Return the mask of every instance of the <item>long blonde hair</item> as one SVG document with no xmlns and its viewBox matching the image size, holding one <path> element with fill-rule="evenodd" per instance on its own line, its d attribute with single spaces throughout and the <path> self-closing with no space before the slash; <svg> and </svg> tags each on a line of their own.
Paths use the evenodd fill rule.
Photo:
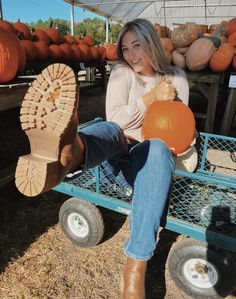
<svg viewBox="0 0 236 299">
<path fill-rule="evenodd" d="M 150 64 L 154 70 L 160 73 L 165 74 L 167 73 L 172 74 L 174 73 L 174 67 L 170 65 L 167 61 L 160 39 L 155 28 L 151 22 L 145 19 L 139 18 L 126 23 L 121 29 L 118 36 L 117 43 L 117 54 L 120 60 L 126 62 L 123 56 L 122 47 L 122 39 L 125 33 L 130 32 L 134 33 L 137 37 L 140 44 Z"/>
</svg>

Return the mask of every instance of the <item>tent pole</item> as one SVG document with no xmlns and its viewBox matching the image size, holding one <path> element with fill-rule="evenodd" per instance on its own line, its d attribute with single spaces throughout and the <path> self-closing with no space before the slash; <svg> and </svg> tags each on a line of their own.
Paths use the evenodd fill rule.
<svg viewBox="0 0 236 299">
<path fill-rule="evenodd" d="M 109 21 L 110 20 L 106 19 L 106 43 L 110 42 L 109 41 L 108 38 L 109 40 Z"/>
<path fill-rule="evenodd" d="M 0 19 L 3 19 L 3 15 L 2 6 L 2 1 L 0 0 Z"/>
<path fill-rule="evenodd" d="M 74 2 L 72 2 L 71 5 L 71 34 L 73 37 L 74 33 Z"/>
</svg>

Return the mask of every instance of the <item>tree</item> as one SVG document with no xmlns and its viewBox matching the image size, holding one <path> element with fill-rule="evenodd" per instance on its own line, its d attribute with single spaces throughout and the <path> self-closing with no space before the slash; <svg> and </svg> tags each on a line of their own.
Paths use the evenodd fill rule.
<svg viewBox="0 0 236 299">
<path fill-rule="evenodd" d="M 97 18 L 85 18 L 82 22 L 78 22 L 74 24 L 74 35 L 77 36 L 92 35 L 95 45 L 99 45 L 105 43 L 106 39 L 106 25 L 105 20 L 95 17 Z M 32 22 L 27 25 L 31 28 L 37 29 L 38 28 L 42 29 L 49 28 L 51 25 L 58 29 L 61 34 L 65 35 L 70 33 L 70 21 L 65 20 L 61 19 L 54 19 L 50 18 L 46 21 L 39 20 L 36 22 Z M 118 33 L 123 24 L 112 22 L 109 25 L 109 42 L 115 42 L 117 39 Z"/>
</svg>

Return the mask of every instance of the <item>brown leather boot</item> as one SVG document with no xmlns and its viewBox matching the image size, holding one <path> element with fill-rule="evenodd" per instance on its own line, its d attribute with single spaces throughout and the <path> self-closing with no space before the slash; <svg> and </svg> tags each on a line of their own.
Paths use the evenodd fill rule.
<svg viewBox="0 0 236 299">
<path fill-rule="evenodd" d="M 145 276 L 147 265 L 147 261 L 142 261 L 133 259 L 128 257 L 126 263 L 124 273 L 124 282 L 123 299 L 145 299 Z"/>
<path fill-rule="evenodd" d="M 25 132 L 30 142 L 31 154 L 20 157 L 17 164 L 15 179 L 16 186 L 20 192 L 27 196 L 35 196 L 41 193 L 48 191 L 62 181 L 69 170 L 75 169 L 83 162 L 84 156 L 84 145 L 77 133 L 78 118 L 77 114 L 78 100 L 78 92 L 77 77 L 69 66 L 57 63 L 49 66 L 42 71 L 36 78 L 27 92 L 22 103 L 20 114 L 20 119 L 22 128 Z"/>
</svg>

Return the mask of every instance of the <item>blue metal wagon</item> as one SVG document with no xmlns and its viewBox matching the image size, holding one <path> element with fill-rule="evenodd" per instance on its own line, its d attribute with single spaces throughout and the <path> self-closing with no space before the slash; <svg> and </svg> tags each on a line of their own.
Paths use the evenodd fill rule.
<svg viewBox="0 0 236 299">
<path fill-rule="evenodd" d="M 206 133 L 200 133 L 198 143 L 199 162 L 197 170 L 193 173 L 176 169 L 169 199 L 169 206 L 165 228 L 172 231 L 186 236 L 172 246 L 167 261 L 170 274 L 175 283 L 185 292 L 195 298 L 223 298 L 232 292 L 235 286 L 236 278 L 235 256 L 236 250 L 236 138 Z M 80 173 L 74 177 L 67 179 L 53 189 L 73 197 L 62 204 L 59 215 L 59 221 L 63 231 L 76 244 L 83 247 L 94 246 L 101 241 L 104 231 L 103 219 L 97 206 L 101 206 L 126 215 L 130 215 L 131 209 L 132 189 L 120 186 L 113 177 L 103 180 L 108 175 L 103 173 L 103 169 L 99 166 Z M 101 119 L 97 119 L 83 125 L 88 125 Z"/>
</svg>

